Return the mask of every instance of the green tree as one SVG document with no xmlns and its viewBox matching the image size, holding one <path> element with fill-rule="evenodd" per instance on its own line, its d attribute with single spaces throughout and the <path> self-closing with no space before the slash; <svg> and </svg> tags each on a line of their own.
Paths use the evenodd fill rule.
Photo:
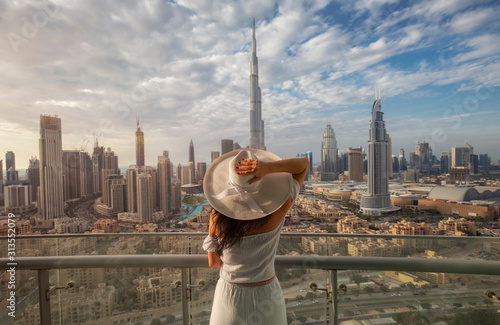
<svg viewBox="0 0 500 325">
<path fill-rule="evenodd" d="M 428 310 L 431 308 L 431 304 L 426 302 L 423 302 L 420 304 L 423 309 L 427 309 Z"/>
<path fill-rule="evenodd" d="M 297 317 L 297 320 L 302 323 L 305 323 L 307 320 L 308 319 L 304 316 L 301 315 Z"/>
<path fill-rule="evenodd" d="M 354 314 L 355 313 L 351 310 L 349 309 L 345 310 L 344 309 L 343 314 L 348 317 L 350 316 L 353 316 Z"/>
<path fill-rule="evenodd" d="M 359 285 L 362 282 L 366 282 L 370 279 L 367 277 L 365 277 L 359 274 L 354 274 L 350 276 L 351 283 L 352 282 L 353 282 Z"/>
<path fill-rule="evenodd" d="M 159 318 L 155 318 L 151 321 L 151 325 L 161 325 L 161 322 Z"/>
<path fill-rule="evenodd" d="M 170 315 L 170 314 L 166 316 L 167 325 L 169 323 L 170 323 L 174 322 L 176 318 L 174 315 Z"/>
<path fill-rule="evenodd" d="M 374 290 L 374 288 L 370 287 L 365 287 L 363 290 L 368 293 L 372 293 Z"/>
</svg>

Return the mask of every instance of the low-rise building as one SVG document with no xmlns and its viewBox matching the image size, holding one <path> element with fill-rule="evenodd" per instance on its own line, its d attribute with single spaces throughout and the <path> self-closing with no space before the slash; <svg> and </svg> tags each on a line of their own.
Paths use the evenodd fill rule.
<svg viewBox="0 0 500 325">
<path fill-rule="evenodd" d="M 337 224 L 337 231 L 340 233 L 355 233 L 359 231 L 366 231 L 369 227 L 369 223 L 365 220 L 355 216 L 349 216 L 339 220 Z"/>
<path fill-rule="evenodd" d="M 82 233 L 88 230 L 88 222 L 84 220 L 71 218 L 67 217 L 64 217 L 60 218 L 54 219 L 54 228 L 56 232 L 60 234 L 67 233 Z"/>
<path fill-rule="evenodd" d="M 402 252 L 402 246 L 394 242 L 383 239 L 371 239 L 367 240 L 353 240 L 348 242 L 348 252 L 350 256 L 378 257 L 390 257 L 401 256 Z"/>
<path fill-rule="evenodd" d="M 425 223 L 417 223 L 409 221 L 403 220 L 393 226 L 391 233 L 395 235 L 432 235 L 433 231 L 432 227 Z"/>
<path fill-rule="evenodd" d="M 458 219 L 454 218 L 447 218 L 447 219 L 440 221 L 437 228 L 447 231 L 451 232 L 455 235 L 460 235 L 464 233 L 468 233 L 475 236 L 477 233 L 476 228 L 474 222 L 471 222 L 463 218 Z"/>
<path fill-rule="evenodd" d="M 94 223 L 94 228 L 91 233 L 116 233 L 118 232 L 117 225 L 117 220 L 109 219 L 100 219 Z"/>
</svg>

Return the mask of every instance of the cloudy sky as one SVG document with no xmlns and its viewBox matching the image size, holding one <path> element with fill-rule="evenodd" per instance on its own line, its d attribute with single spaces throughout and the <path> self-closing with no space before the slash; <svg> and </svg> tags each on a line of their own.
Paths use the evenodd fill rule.
<svg viewBox="0 0 500 325">
<path fill-rule="evenodd" d="M 366 145 L 375 86 L 380 86 L 387 129 L 392 138 L 393 154 L 405 148 L 407 158 L 417 142 L 429 142 L 436 156 L 468 141 L 477 153 L 489 153 L 495 160 L 500 159 L 500 7 L 498 1 L 458 0 L 407 1 L 383 0 L 229 1 L 156 1 L 92 1 L 4 0 L 0 5 L 0 158 L 9 150 L 16 152 L 16 168 L 25 169 L 31 156 L 38 156 L 39 114 L 56 114 L 63 119 L 63 149 L 92 148 L 94 135 L 99 138 L 99 144 L 114 150 L 123 166 L 135 163 L 134 138 L 137 115 L 145 135 L 147 165 L 155 165 L 163 150 L 169 150 L 173 163 L 187 164 L 189 140 L 193 139 L 197 161 L 210 161 L 210 151 L 220 150 L 220 138 L 231 138 L 244 147 L 249 142 L 249 84 L 252 20 L 255 16 L 260 80 L 267 149 L 283 157 L 292 157 L 301 152 L 312 151 L 318 164 L 323 130 L 328 122 L 335 130 L 339 150 Z"/>
</svg>

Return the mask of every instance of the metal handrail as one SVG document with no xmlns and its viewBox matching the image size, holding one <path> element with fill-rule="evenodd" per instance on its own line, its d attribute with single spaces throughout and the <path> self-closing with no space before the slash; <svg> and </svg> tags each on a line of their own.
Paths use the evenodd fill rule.
<svg viewBox="0 0 500 325">
<path fill-rule="evenodd" d="M 182 300 L 182 307 L 183 321 L 185 325 L 189 324 L 188 287 L 188 269 L 196 267 L 208 267 L 208 259 L 206 254 L 187 255 L 177 254 L 171 255 L 93 255 L 71 256 L 19 257 L 13 261 L 8 258 L 0 258 L 0 270 L 9 269 L 14 266 L 16 270 L 38 270 L 38 276 L 40 320 L 42 325 L 51 324 L 50 292 L 54 289 L 49 284 L 49 269 L 84 268 L 146 267 L 170 267 L 181 268 Z M 331 293 L 333 325 L 338 325 L 337 278 L 337 270 L 373 270 L 429 272 L 475 274 L 500 275 L 500 261 L 412 258 L 382 257 L 321 256 L 304 255 L 300 256 L 286 256 L 278 255 L 274 264 L 278 268 L 298 268 L 327 270 L 330 275 L 330 282 L 333 286 Z"/>
<path fill-rule="evenodd" d="M 429 272 L 500 275 L 500 261 L 469 260 L 453 259 L 410 258 L 394 257 L 363 257 L 341 256 L 311 256 L 307 255 L 297 256 L 289 256 L 277 255 L 275 265 L 279 268 L 297 268 L 332 270 L 374 270 L 397 271 Z M 208 267 L 207 255 L 201 254 L 184 255 L 179 253 L 170 255 L 94 255 L 60 256 L 30 257 L 16 257 L 16 269 L 27 269 L 34 270 L 47 269 L 92 268 L 139 267 L 172 267 L 181 268 Z M 0 258 L 0 269 L 8 269 L 11 262 L 8 258 Z"/>
<path fill-rule="evenodd" d="M 474 236 L 453 236 L 431 235 L 403 235 L 381 234 L 367 234 L 345 233 L 302 233 L 287 232 L 281 233 L 281 237 L 313 237 L 358 238 L 397 239 L 427 239 L 450 240 L 475 240 L 500 241 L 500 237 Z M 84 237 L 149 237 L 154 236 L 179 237 L 203 237 L 209 234 L 206 232 L 152 232 L 150 233 L 100 233 L 66 234 L 50 234 L 28 235 L 16 235 L 16 239 L 57 239 L 61 238 L 62 239 Z M 7 236 L 0 236 L 0 241 L 9 239 Z"/>
</svg>

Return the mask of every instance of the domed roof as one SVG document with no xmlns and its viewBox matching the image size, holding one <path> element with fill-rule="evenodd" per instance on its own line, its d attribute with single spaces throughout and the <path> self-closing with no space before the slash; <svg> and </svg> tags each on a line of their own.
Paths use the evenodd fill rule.
<svg viewBox="0 0 500 325">
<path fill-rule="evenodd" d="M 480 195 L 478 191 L 471 187 L 457 187 L 437 186 L 432 189 L 429 193 L 428 198 L 431 199 L 450 201 L 465 201 L 476 200 L 480 199 Z"/>
<path fill-rule="evenodd" d="M 500 197 L 500 190 L 493 187 L 478 186 L 474 187 L 459 187 L 437 186 L 432 189 L 429 193 L 428 198 L 432 199 L 450 201 L 462 201 L 481 200 L 485 200 Z"/>
</svg>

